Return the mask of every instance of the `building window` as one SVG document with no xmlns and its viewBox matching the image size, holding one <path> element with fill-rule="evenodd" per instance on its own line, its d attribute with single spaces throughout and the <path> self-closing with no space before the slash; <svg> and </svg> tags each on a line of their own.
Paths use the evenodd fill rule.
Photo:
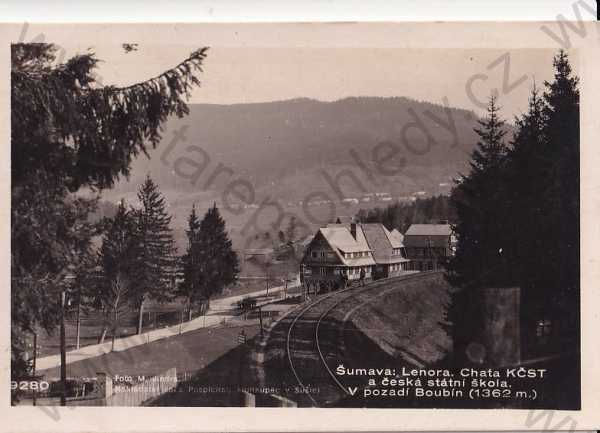
<svg viewBox="0 0 600 433">
<path fill-rule="evenodd" d="M 544 319 L 537 322 L 536 332 L 536 336 L 540 338 L 547 337 L 551 334 L 551 320 L 548 319 Z"/>
<path fill-rule="evenodd" d="M 311 253 L 311 257 L 313 258 L 317 258 L 317 253 L 316 251 L 312 251 Z"/>
</svg>

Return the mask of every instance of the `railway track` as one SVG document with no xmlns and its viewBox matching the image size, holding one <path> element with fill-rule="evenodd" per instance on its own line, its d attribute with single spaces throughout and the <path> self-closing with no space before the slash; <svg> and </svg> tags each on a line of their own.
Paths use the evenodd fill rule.
<svg viewBox="0 0 600 433">
<path fill-rule="evenodd" d="M 424 272 L 415 274 L 376 281 L 364 286 L 350 288 L 323 295 L 285 317 L 288 324 L 285 346 L 287 360 L 298 389 L 296 400 L 299 406 L 307 406 L 320 407 L 329 405 L 349 394 L 347 386 L 339 380 L 332 370 L 333 366 L 343 362 L 344 358 L 343 340 L 339 337 L 343 334 L 344 322 L 333 317 L 333 313 L 339 309 L 343 312 L 345 307 L 351 307 L 353 312 L 357 307 L 352 302 L 357 295 L 375 290 L 377 296 L 401 289 L 403 284 L 390 288 L 390 284 L 427 277 L 437 272 Z"/>
</svg>

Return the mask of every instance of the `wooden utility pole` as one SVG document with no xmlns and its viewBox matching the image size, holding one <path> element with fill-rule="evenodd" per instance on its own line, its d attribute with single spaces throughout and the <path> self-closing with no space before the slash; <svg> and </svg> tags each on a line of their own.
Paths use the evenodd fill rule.
<svg viewBox="0 0 600 433">
<path fill-rule="evenodd" d="M 60 357 L 61 361 L 60 368 L 61 393 L 60 398 L 60 406 L 66 406 L 66 394 L 67 390 L 66 381 L 66 349 L 65 326 L 65 311 L 66 297 L 66 293 L 64 290 L 61 292 L 60 305 Z"/>
<path fill-rule="evenodd" d="M 32 369 L 33 377 L 36 378 L 36 369 L 37 347 L 37 329 L 35 329 L 33 335 L 33 358 Z M 33 395 L 32 402 L 33 406 L 36 406 L 36 389 L 33 389 Z"/>
<path fill-rule="evenodd" d="M 263 336 L 263 324 L 262 307 L 260 306 L 258 307 L 259 311 L 259 315 L 260 329 L 260 333 L 261 339 Z"/>
<path fill-rule="evenodd" d="M 78 350 L 80 347 L 80 338 L 81 318 L 81 293 L 80 291 L 78 295 L 77 308 L 77 313 L 76 334 L 76 349 Z"/>
</svg>

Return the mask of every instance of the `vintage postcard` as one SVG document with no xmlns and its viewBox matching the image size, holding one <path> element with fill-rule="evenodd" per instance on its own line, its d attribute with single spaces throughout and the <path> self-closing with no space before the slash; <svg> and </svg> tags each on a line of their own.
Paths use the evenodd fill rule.
<svg viewBox="0 0 600 433">
<path fill-rule="evenodd" d="M 538 23 L 67 25 L 16 24 L 2 26 L 3 219 L 4 308 L 7 324 L 4 340 L 5 409 L 11 431 L 322 430 L 591 429 L 600 425 L 597 334 L 599 298 L 597 260 L 598 162 L 599 37 L 595 23 Z"/>
</svg>

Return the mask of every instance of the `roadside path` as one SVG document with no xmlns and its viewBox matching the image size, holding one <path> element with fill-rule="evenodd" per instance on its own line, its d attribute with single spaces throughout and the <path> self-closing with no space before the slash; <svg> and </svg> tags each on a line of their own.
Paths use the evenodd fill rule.
<svg viewBox="0 0 600 433">
<path fill-rule="evenodd" d="M 137 335 L 117 339 L 113 350 L 111 341 L 99 344 L 84 346 L 77 350 L 73 350 L 66 353 L 66 363 L 69 364 L 86 359 L 104 355 L 112 351 L 118 352 L 155 341 L 203 328 L 220 326 L 235 317 L 234 310 L 238 301 L 246 297 L 253 297 L 266 296 L 267 289 L 259 291 L 212 300 L 208 312 L 204 315 L 178 325 L 153 330 Z M 60 366 L 60 354 L 56 354 L 36 359 L 36 374 L 42 373 L 43 371 Z M 278 295 L 284 291 L 284 286 L 279 286 L 268 289 L 269 298 L 273 295 Z M 260 305 L 272 302 L 273 299 L 268 299 L 257 304 Z M 288 289 L 295 288 L 297 284 L 289 284 Z"/>
</svg>

